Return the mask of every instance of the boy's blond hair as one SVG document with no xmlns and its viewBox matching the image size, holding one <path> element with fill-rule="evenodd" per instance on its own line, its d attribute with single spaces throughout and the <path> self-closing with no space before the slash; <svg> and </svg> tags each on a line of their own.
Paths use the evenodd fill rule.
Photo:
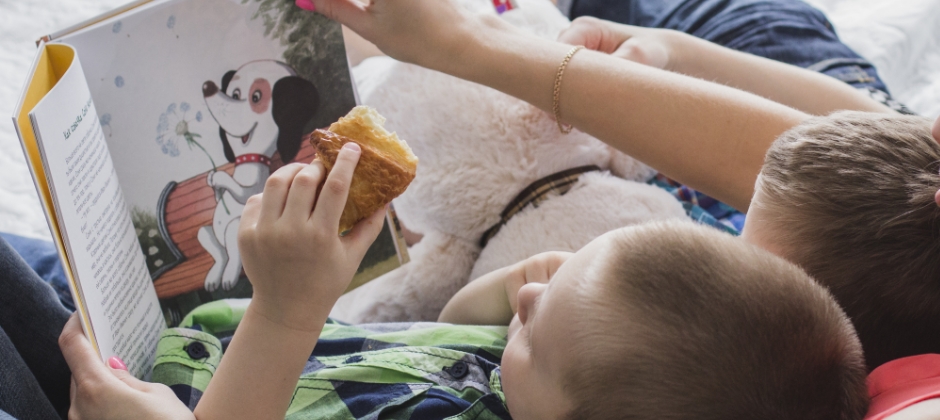
<svg viewBox="0 0 940 420">
<path fill-rule="evenodd" d="M 797 267 L 776 256 L 716 230 L 687 223 L 648 224 L 615 236 L 602 267 L 592 309 L 576 322 L 583 323 L 582 336 L 573 337 L 580 361 L 567 371 L 566 387 L 576 403 L 569 419 L 840 419 L 861 419 L 866 410 L 865 368 L 860 345 L 848 320 L 828 292 Z"/>
<path fill-rule="evenodd" d="M 891 360 L 916 354 L 940 352 L 940 209 L 933 198 L 940 185 L 940 145 L 931 137 L 929 120 L 920 117 L 852 112 L 840 112 L 827 117 L 813 118 L 783 134 L 768 151 L 757 185 L 758 206 L 766 217 L 766 233 L 775 236 L 781 252 L 828 288 L 852 320 L 863 345 L 869 369 Z"/>
</svg>

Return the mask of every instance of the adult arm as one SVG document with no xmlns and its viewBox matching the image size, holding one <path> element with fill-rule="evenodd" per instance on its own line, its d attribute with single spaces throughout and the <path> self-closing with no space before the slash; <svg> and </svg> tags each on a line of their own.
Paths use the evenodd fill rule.
<svg viewBox="0 0 940 420">
<path fill-rule="evenodd" d="M 727 48 L 679 31 L 631 26 L 607 21 L 591 17 L 582 17 L 573 21 L 571 26 L 559 34 L 559 42 L 575 45 L 583 45 L 587 48 L 652 66 L 706 80 L 747 91 L 813 115 L 825 115 L 840 110 L 850 110 L 891 113 L 896 112 L 846 84 L 829 76 L 795 66 Z"/>
<path fill-rule="evenodd" d="M 755 95 L 717 84 L 631 62 L 593 51 L 583 51 L 575 55 L 565 71 L 560 94 L 561 115 L 563 120 L 680 181 L 742 210 L 747 209 L 766 150 L 777 136 L 807 118 L 807 114 Z M 447 0 L 377 0 L 367 6 L 352 0 L 314 0 L 317 10 L 339 21 L 375 44 L 390 56 L 495 88 L 551 112 L 556 71 L 572 46 L 531 36 L 492 16 L 474 16 L 460 10 Z"/>
</svg>

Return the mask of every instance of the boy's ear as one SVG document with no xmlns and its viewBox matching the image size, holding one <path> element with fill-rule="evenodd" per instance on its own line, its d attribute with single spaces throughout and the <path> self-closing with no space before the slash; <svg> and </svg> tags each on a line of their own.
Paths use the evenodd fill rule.
<svg viewBox="0 0 940 420">
<path fill-rule="evenodd" d="M 940 116 L 938 116 L 937 120 L 935 120 L 932 130 L 932 134 L 935 140 L 939 143 L 940 143 Z"/>
</svg>

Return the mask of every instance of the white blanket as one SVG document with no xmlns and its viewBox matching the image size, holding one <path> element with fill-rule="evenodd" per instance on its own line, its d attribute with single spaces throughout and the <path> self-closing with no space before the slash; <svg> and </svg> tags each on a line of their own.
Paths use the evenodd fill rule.
<svg viewBox="0 0 940 420">
<path fill-rule="evenodd" d="M 874 63 L 895 97 L 917 112 L 930 117 L 940 116 L 940 0 L 809 0 L 828 14 L 842 39 L 851 47 Z M 29 1 L 0 1 L 0 119 L 0 231 L 48 239 L 49 231 L 10 119 L 35 51 L 34 41 L 39 37 L 123 4 L 127 0 L 76 0 L 48 2 Z"/>
</svg>

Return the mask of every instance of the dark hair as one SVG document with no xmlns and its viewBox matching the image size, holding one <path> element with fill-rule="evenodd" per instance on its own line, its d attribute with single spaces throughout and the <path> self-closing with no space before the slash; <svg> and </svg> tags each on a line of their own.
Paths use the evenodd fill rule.
<svg viewBox="0 0 940 420">
<path fill-rule="evenodd" d="M 757 206 L 766 210 L 767 230 L 777 238 L 781 251 L 829 289 L 852 320 L 861 340 L 870 369 L 897 358 L 919 354 L 940 352 L 940 209 L 934 201 L 934 195 L 940 187 L 940 145 L 931 137 L 929 120 L 921 117 L 853 112 L 840 112 L 827 117 L 813 118 L 783 134 L 768 151 L 757 187 Z"/>
<path fill-rule="evenodd" d="M 597 315 L 589 322 L 603 322 L 604 328 L 581 328 L 583 336 L 575 340 L 581 363 L 567 372 L 566 386 L 576 405 L 569 419 L 742 419 L 861 420 L 867 409 L 864 362 L 860 346 L 848 319 L 827 291 L 797 267 L 772 254 L 712 228 L 675 222 L 650 224 L 615 233 L 600 275 L 598 293 L 592 293 Z"/>
</svg>

